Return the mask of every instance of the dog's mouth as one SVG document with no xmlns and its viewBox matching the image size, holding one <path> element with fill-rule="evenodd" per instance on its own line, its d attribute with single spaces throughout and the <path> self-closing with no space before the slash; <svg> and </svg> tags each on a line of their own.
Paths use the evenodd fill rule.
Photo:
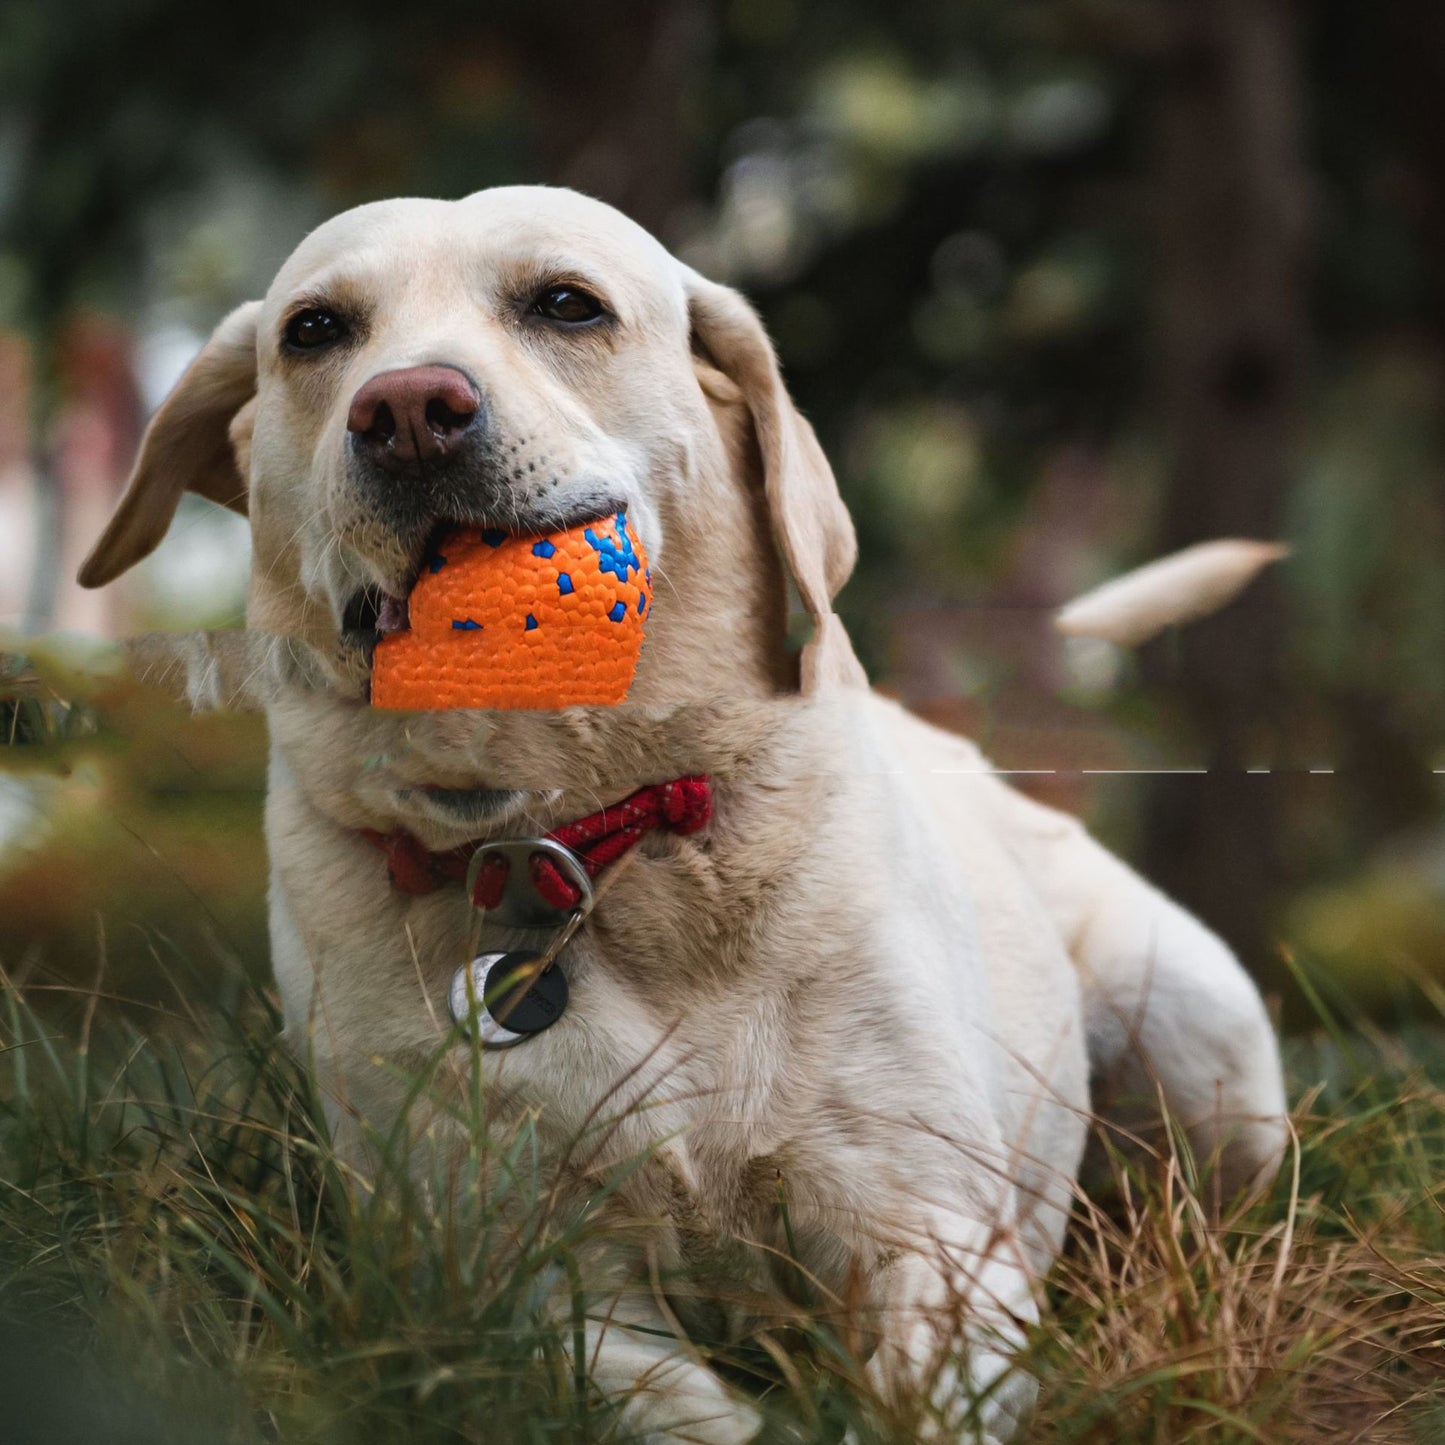
<svg viewBox="0 0 1445 1445">
<path fill-rule="evenodd" d="M 410 630 L 410 594 L 428 561 L 436 555 L 441 538 L 452 528 L 465 524 L 445 519 L 435 524 L 426 535 L 421 545 L 415 549 L 412 561 L 403 572 L 385 586 L 368 584 L 353 592 L 343 608 L 341 627 L 344 636 L 361 640 L 365 644 L 372 644 L 388 634 Z"/>
<path fill-rule="evenodd" d="M 373 586 L 366 586 L 354 593 L 343 610 L 342 633 L 376 640 L 389 633 L 409 630 L 409 597 L 395 595 Z"/>
</svg>

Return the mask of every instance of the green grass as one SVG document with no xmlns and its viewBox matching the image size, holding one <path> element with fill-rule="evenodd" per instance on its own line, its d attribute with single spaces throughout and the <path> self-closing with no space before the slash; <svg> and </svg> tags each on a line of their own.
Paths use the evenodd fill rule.
<svg viewBox="0 0 1445 1445">
<path fill-rule="evenodd" d="M 418 1189 L 405 1170 L 380 1170 L 371 1192 L 348 1188 L 304 1072 L 282 1052 L 269 1000 L 236 978 L 212 1008 L 143 1014 L 97 996 L 7 985 L 0 995 L 0 1389 L 7 1445 L 46 1441 L 575 1442 L 622 1439 L 564 1349 L 584 1307 L 578 1266 L 606 1211 L 606 1191 L 569 1215 L 531 1127 L 488 1128 L 478 1099 L 445 1103 L 468 1144 L 442 1189 Z M 1082 1204 L 1026 1362 L 1043 1384 L 1031 1438 L 1062 1442 L 1445 1440 L 1445 1233 L 1445 1033 L 1422 1024 L 1392 1036 L 1345 1033 L 1324 1014 L 1325 1026 L 1290 1050 L 1300 1144 L 1271 1197 L 1225 1214 L 1189 1189 L 1190 1161 L 1174 1154 L 1124 1171 L 1106 1209 Z M 830 1441 L 850 1422 L 862 1443 L 914 1439 L 906 1404 L 886 1409 L 867 1395 L 835 1319 L 802 1310 L 721 1363 L 762 1393 L 777 1438 Z"/>
</svg>

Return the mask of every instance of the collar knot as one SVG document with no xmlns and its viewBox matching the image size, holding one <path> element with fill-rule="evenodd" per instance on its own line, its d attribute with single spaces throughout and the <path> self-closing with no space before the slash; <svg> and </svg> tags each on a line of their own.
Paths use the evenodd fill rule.
<svg viewBox="0 0 1445 1445">
<path fill-rule="evenodd" d="M 712 800 L 708 779 L 700 777 L 686 777 L 660 785 L 662 815 L 666 825 L 679 834 L 686 835 L 697 831 L 705 825 L 711 816 Z"/>
</svg>

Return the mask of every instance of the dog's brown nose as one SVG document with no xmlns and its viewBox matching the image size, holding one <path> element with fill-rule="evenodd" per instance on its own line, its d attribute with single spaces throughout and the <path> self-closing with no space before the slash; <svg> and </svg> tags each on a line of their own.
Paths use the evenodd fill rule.
<svg viewBox="0 0 1445 1445">
<path fill-rule="evenodd" d="M 458 369 L 447 365 L 430 365 L 393 370 L 373 376 L 354 394 L 346 423 L 355 440 L 382 460 L 410 461 L 434 459 L 449 453 L 476 422 L 482 407 L 481 397 L 472 381 Z"/>
</svg>

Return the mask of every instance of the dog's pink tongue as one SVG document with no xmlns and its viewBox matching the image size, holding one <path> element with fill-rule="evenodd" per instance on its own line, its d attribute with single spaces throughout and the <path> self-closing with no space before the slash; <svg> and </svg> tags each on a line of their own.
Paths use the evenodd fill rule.
<svg viewBox="0 0 1445 1445">
<path fill-rule="evenodd" d="M 409 629 L 409 599 L 384 595 L 377 616 L 377 630 L 384 634 Z"/>
</svg>

